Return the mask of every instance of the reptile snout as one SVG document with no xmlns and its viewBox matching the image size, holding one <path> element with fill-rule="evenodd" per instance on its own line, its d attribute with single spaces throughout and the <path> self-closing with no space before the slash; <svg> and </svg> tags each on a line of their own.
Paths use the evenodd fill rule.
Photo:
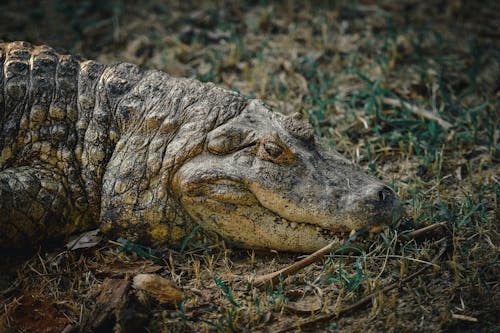
<svg viewBox="0 0 500 333">
<path fill-rule="evenodd" d="M 394 201 L 396 199 L 396 195 L 394 191 L 390 188 L 389 187 L 384 185 L 381 189 L 377 191 L 377 195 L 380 203 L 384 204 L 385 203 Z"/>
<path fill-rule="evenodd" d="M 401 203 L 393 189 L 385 185 L 381 185 L 371 189 L 366 193 L 365 202 L 372 214 L 371 222 L 374 224 L 389 224 L 400 216 L 402 208 Z"/>
</svg>

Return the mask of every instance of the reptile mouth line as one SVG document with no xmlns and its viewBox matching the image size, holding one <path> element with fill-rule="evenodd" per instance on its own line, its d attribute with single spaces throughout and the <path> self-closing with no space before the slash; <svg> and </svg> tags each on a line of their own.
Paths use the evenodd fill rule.
<svg viewBox="0 0 500 333">
<path fill-rule="evenodd" d="M 316 229 L 316 231 L 321 232 L 325 234 L 330 233 L 340 234 L 341 232 L 337 229 L 338 230 L 327 229 L 311 223 L 305 222 L 301 222 L 289 220 L 283 217 L 278 213 L 267 208 L 262 203 L 254 193 L 246 186 L 245 186 L 244 182 L 236 178 L 230 177 L 226 177 L 222 178 L 218 178 L 207 180 L 207 184 L 212 185 L 219 185 L 223 186 L 227 188 L 232 188 L 235 190 L 233 193 L 239 192 L 241 193 L 243 192 L 252 196 L 259 205 L 264 208 L 272 214 L 276 216 L 275 222 L 279 224 L 285 224 L 295 231 L 299 226 L 311 227 Z M 223 203 L 230 203 L 232 202 L 224 200 L 224 196 L 219 197 L 215 196 L 209 199 Z"/>
<path fill-rule="evenodd" d="M 317 232 L 319 236 L 325 238 L 323 239 L 332 240 L 346 239 L 355 232 L 359 232 L 364 228 L 349 230 L 346 228 L 328 229 L 321 227 L 321 226 L 306 222 L 301 222 L 289 220 L 283 217 L 278 213 L 267 208 L 259 201 L 257 196 L 252 191 L 247 188 L 241 180 L 231 177 L 226 177 L 222 178 L 218 178 L 207 180 L 205 180 L 208 185 L 221 185 L 227 188 L 233 188 L 236 190 L 232 193 L 240 192 L 239 193 L 245 192 L 245 194 L 251 195 L 260 206 L 265 209 L 271 214 L 275 216 L 274 221 L 277 225 L 282 225 L 292 230 L 308 229 Z M 215 196 L 204 199 L 225 204 L 235 204 L 231 202 L 224 200 L 224 196 Z M 366 234 L 374 234 L 379 233 L 382 229 L 384 224 L 382 223 L 378 225 L 368 228 Z"/>
<path fill-rule="evenodd" d="M 348 230 L 343 231 L 323 228 L 317 225 L 305 222 L 301 222 L 291 221 L 268 209 L 264 207 L 267 210 L 272 214 L 276 216 L 274 222 L 279 225 L 283 225 L 293 230 L 297 230 L 301 228 L 306 228 L 315 230 L 319 234 L 324 238 L 328 239 L 348 236 L 349 232 Z"/>
<path fill-rule="evenodd" d="M 315 225 L 305 222 L 297 222 L 288 220 L 282 217 L 278 214 L 273 212 L 268 209 L 272 214 L 276 215 L 275 222 L 279 224 L 285 224 L 293 230 L 296 230 L 300 228 L 314 228 L 323 238 L 328 239 L 336 240 L 341 239 L 346 239 L 355 233 L 359 233 L 358 237 L 359 236 L 365 236 L 370 235 L 377 234 L 381 232 L 384 226 L 384 224 L 373 226 L 369 228 L 364 227 L 362 228 L 349 230 L 345 229 L 343 230 L 335 229 L 326 229 L 319 226 Z"/>
</svg>

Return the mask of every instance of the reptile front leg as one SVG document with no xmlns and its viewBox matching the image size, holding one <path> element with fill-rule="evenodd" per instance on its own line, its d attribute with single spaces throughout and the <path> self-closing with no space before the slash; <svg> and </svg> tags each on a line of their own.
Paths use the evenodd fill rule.
<svg viewBox="0 0 500 333">
<path fill-rule="evenodd" d="M 66 179 L 58 169 L 43 165 L 34 165 L 4 169 L 0 174 L 0 248 L 21 248 L 30 243 L 30 247 L 44 242 L 61 238 L 74 232 L 83 224 L 88 223 L 89 218 L 77 213 L 74 205 L 69 198 L 69 193 Z"/>
</svg>

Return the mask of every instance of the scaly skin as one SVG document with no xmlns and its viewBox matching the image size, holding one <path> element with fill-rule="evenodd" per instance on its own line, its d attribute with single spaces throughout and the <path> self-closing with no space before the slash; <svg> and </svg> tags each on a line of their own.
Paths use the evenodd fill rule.
<svg viewBox="0 0 500 333">
<path fill-rule="evenodd" d="M 0 247 L 30 247 L 84 230 L 97 227 L 112 237 L 122 236 L 145 244 L 178 244 L 197 223 L 244 247 L 310 252 L 353 229 L 390 223 L 401 207 L 395 194 L 378 180 L 361 172 L 343 157 L 314 138 L 311 126 L 298 115 L 286 117 L 272 112 L 259 100 L 248 100 L 236 93 L 190 79 L 176 78 L 159 71 L 143 71 L 134 65 L 125 63 L 107 66 L 60 53 L 46 46 L 35 46 L 22 42 L 0 43 Z"/>
</svg>

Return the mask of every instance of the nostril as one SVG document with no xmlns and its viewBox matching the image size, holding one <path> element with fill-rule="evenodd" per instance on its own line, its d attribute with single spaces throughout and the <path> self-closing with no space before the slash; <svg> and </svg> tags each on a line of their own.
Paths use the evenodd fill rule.
<svg viewBox="0 0 500 333">
<path fill-rule="evenodd" d="M 380 190 L 378 193 L 379 199 L 379 201 L 384 201 L 385 199 L 385 195 L 384 190 Z"/>
<path fill-rule="evenodd" d="M 380 202 L 381 202 L 385 201 L 393 196 L 393 190 L 390 188 L 386 186 L 384 186 L 378 193 L 378 197 Z"/>
</svg>

